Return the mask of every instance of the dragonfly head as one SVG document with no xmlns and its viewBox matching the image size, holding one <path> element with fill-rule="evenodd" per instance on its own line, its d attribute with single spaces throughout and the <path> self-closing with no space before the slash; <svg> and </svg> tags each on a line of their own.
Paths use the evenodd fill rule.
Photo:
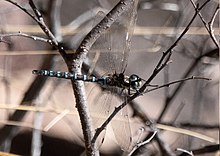
<svg viewBox="0 0 220 156">
<path fill-rule="evenodd" d="M 131 88 L 136 90 L 140 88 L 142 83 L 141 84 L 142 79 L 137 75 L 136 74 L 132 74 L 129 78 L 130 88 L 131 86 Z"/>
</svg>

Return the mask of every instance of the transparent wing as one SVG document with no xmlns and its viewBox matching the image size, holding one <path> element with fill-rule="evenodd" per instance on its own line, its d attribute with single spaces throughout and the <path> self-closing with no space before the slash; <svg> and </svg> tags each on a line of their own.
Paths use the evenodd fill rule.
<svg viewBox="0 0 220 156">
<path fill-rule="evenodd" d="M 130 49 L 131 43 L 131 36 L 132 36 L 136 20 L 136 16 L 137 12 L 136 13 L 137 5 L 138 1 L 135 1 L 135 4 L 127 11 L 123 14 L 119 20 L 121 19 L 123 24 L 127 24 L 123 26 L 123 33 L 121 35 L 120 33 L 116 31 L 116 34 L 120 34 L 120 43 L 119 45 L 116 39 L 115 41 L 113 37 L 112 40 L 112 47 L 116 47 L 116 50 L 119 49 L 119 53 L 118 51 L 113 54 L 118 54 L 116 55 L 114 60 L 117 62 L 113 63 L 116 65 L 116 72 L 121 73 L 119 72 L 124 72 L 125 69 L 127 65 L 127 60 Z M 132 137 L 130 127 L 128 114 L 127 110 L 127 106 L 121 110 L 115 117 L 112 121 L 111 124 L 113 130 L 117 141 L 122 150 L 129 151 L 131 150 L 132 141 Z M 117 106 L 121 105 L 126 99 L 126 95 L 123 97 L 116 96 L 112 97 L 116 100 L 112 100 L 111 107 L 111 111 L 115 110 L 115 106 Z M 114 101 L 118 101 L 118 104 L 116 105 Z M 122 32 L 122 30 L 119 29 L 118 31 Z M 116 90 L 115 94 L 116 93 L 120 94 Z"/>
<path fill-rule="evenodd" d="M 93 127 L 96 129 L 100 127 L 104 122 L 107 118 L 109 114 L 110 107 L 109 102 L 111 102 L 112 98 L 110 91 L 103 91 L 96 83 L 95 86 L 93 84 L 92 86 L 89 93 L 88 94 L 88 99 L 89 107 L 92 119 Z M 97 147 L 100 148 L 104 141 L 105 136 L 106 132 L 106 128 L 98 137 L 98 138 L 96 141 Z"/>
<path fill-rule="evenodd" d="M 132 35 L 136 19 L 136 12 L 137 0 L 136 2 L 128 11 L 124 12 L 121 16 L 110 28 L 106 33 L 102 34 L 95 44 L 92 49 L 89 53 L 89 58 L 95 58 L 95 54 L 93 51 L 100 52 L 99 59 L 97 60 L 95 69 L 99 69 L 100 76 L 102 75 L 125 72 L 124 71 L 126 67 L 130 48 L 131 36 Z M 102 92 L 100 89 L 92 92 L 97 93 L 95 98 L 90 107 L 91 112 L 94 125 L 95 128 L 99 127 L 107 118 L 109 114 L 113 112 L 116 106 L 122 104 L 124 98 L 120 98 L 122 92 L 122 88 L 111 87 L 107 89 L 108 91 Z M 111 123 L 117 142 L 122 149 L 129 152 L 132 140 L 131 139 L 131 133 L 130 129 L 129 120 L 126 108 L 124 108 L 114 118 Z M 102 144 L 102 140 L 103 135 L 99 137 L 97 142 Z"/>
<path fill-rule="evenodd" d="M 92 88 L 90 93 L 89 95 L 89 99 L 88 101 L 93 105 L 90 105 L 90 110 L 93 122 L 94 129 L 95 128 L 97 128 L 101 126 L 106 120 L 113 111 L 114 111 L 115 107 L 119 106 L 124 100 L 118 97 L 119 92 L 121 92 L 121 89 L 116 88 L 112 88 L 108 90 L 102 91 L 99 87 L 95 86 L 97 87 Z M 130 127 L 129 120 L 127 112 L 127 108 L 125 107 L 115 116 L 111 122 L 111 123 L 107 128 L 107 133 L 108 131 L 108 127 L 111 126 L 114 133 L 114 134 L 116 141 L 121 148 L 122 149 L 126 151 L 129 151 L 131 146 L 132 140 Z M 104 141 L 104 140 L 106 133 L 106 129 L 105 129 L 98 138 L 96 142 L 98 147 L 102 147 L 101 146 Z M 115 94 L 112 93 L 114 92 Z M 118 92 L 117 94 L 115 93 Z"/>
<path fill-rule="evenodd" d="M 132 138 L 130 126 L 128 113 L 127 108 L 127 106 L 126 106 L 118 112 L 111 122 L 111 126 L 113 130 L 115 137 L 116 140 L 118 144 L 121 148 L 122 150 L 126 151 L 130 151 L 131 149 L 132 142 Z M 116 106 L 118 107 L 118 106 L 123 103 L 126 98 L 127 97 L 121 98 L 119 98 L 116 94 L 111 101 L 111 105 L 110 112 L 111 114 L 113 112 Z M 117 104 L 119 105 L 115 105 L 116 104 Z"/>
<path fill-rule="evenodd" d="M 95 68 L 99 67 L 98 68 L 101 75 L 116 73 L 114 72 L 120 73 L 124 71 L 126 67 L 129 53 L 130 49 L 130 40 L 133 33 L 134 28 L 136 19 L 136 9 L 136 4 L 122 14 L 106 32 L 101 35 L 97 40 L 91 49 L 91 50 L 88 55 L 89 59 L 94 61 L 95 55 L 96 57 L 95 53 L 100 53 L 100 55 L 95 67 Z M 99 14 L 97 19 L 100 19 L 100 12 Z M 101 14 L 104 15 L 104 13 Z"/>
</svg>

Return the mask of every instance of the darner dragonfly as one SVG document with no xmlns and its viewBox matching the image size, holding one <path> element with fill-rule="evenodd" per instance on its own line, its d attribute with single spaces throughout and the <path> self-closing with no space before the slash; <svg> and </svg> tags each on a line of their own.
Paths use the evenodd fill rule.
<svg viewBox="0 0 220 156">
<path fill-rule="evenodd" d="M 127 97 L 133 93 L 136 93 L 141 86 L 142 79 L 138 76 L 134 74 L 130 76 L 124 75 L 127 64 L 128 54 L 130 49 L 131 37 L 136 19 L 136 9 L 138 1 L 135 0 L 135 4 L 122 14 L 118 20 L 110 27 L 106 33 L 102 34 L 95 44 L 92 48 L 98 49 L 102 51 L 96 65 L 98 67 L 104 72 L 99 75 L 105 75 L 99 77 L 83 75 L 78 75 L 73 73 L 56 71 L 40 70 L 33 70 L 33 74 L 37 74 L 37 75 L 54 77 L 74 80 L 79 81 L 96 82 L 106 90 L 102 91 L 101 95 L 97 96 L 92 104 L 91 103 L 90 109 L 93 121 L 94 127 L 97 128 L 106 120 L 109 114 L 113 112 L 114 108 L 120 105 Z M 132 141 L 131 133 L 130 129 L 129 120 L 126 108 L 123 108 L 115 117 L 111 122 L 111 126 L 114 133 L 115 138 L 120 147 L 124 150 L 128 151 L 131 149 Z M 100 136 L 98 139 L 98 143 L 102 143 L 104 136 Z M 93 58 L 95 53 L 89 53 L 89 58 Z M 88 100 L 90 105 L 91 100 Z M 122 98 L 118 98 L 119 95 Z"/>
<path fill-rule="evenodd" d="M 130 96 L 132 91 L 136 91 L 140 88 L 142 79 L 137 75 L 135 74 L 133 74 L 129 77 L 124 75 L 124 73 L 118 73 L 120 74 L 114 73 L 113 75 L 109 75 L 98 78 L 94 77 L 96 76 L 92 76 L 73 74 L 68 72 L 64 72 L 47 70 L 33 70 L 32 73 L 37 75 L 53 77 L 68 79 L 74 80 L 78 80 L 90 82 L 95 82 L 99 83 L 102 87 L 106 88 L 110 86 L 113 87 L 118 87 L 124 90 L 125 89 L 129 90 L 128 91 L 128 93 Z"/>
</svg>

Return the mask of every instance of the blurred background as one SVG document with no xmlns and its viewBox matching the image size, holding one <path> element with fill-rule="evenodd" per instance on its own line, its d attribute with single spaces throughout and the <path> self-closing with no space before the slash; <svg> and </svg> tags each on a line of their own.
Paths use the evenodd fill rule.
<svg viewBox="0 0 220 156">
<path fill-rule="evenodd" d="M 83 137 L 78 115 L 75 105 L 75 100 L 70 81 L 52 78 L 38 78 L 32 74 L 32 70 L 45 68 L 56 70 L 67 71 L 66 65 L 62 58 L 50 44 L 19 36 L 1 37 L 0 48 L 0 133 L 1 151 L 22 155 L 33 155 L 35 150 L 40 151 L 42 155 L 81 155 L 84 151 Z M 148 117 L 153 122 L 160 124 L 162 141 L 176 154 L 182 154 L 176 151 L 177 148 L 192 150 L 219 143 L 219 59 L 218 48 L 211 38 L 198 15 L 187 33 L 173 50 L 172 61 L 152 82 L 152 84 L 161 85 L 165 83 L 191 76 L 199 76 L 211 78 L 211 81 L 197 80 L 186 81 L 179 90 L 175 90 L 179 84 L 172 85 L 168 88 L 159 89 L 136 98 L 135 102 Z M 162 55 L 174 42 L 187 25 L 195 13 L 195 9 L 190 1 L 166 0 L 139 0 L 137 14 L 137 20 L 132 39 L 131 48 L 127 62 L 126 75 L 136 74 L 145 80 L 149 78 Z M 36 5 L 42 13 L 45 21 L 57 38 L 69 52 L 74 52 L 77 48 L 85 35 L 93 28 L 102 15 L 108 12 L 117 4 L 118 0 L 46 0 L 35 0 Z M 0 1 L 0 26 L 1 34 L 24 33 L 47 38 L 41 29 L 29 16 L 13 5 L 5 1 Z M 132 107 L 128 106 L 131 130 L 134 137 L 133 143 L 138 142 L 138 138 L 145 138 L 152 130 L 135 115 Z M 122 155 L 123 152 L 118 145 L 112 130 L 107 130 L 104 142 L 100 150 L 103 155 Z M 219 1 L 212 0 L 200 12 L 207 23 L 211 21 Z M 165 155 L 156 141 L 153 141 L 139 151 L 143 155 Z M 192 136 L 176 132 L 174 127 L 186 129 L 192 132 L 198 132 L 208 137 L 202 139 L 197 136 Z M 99 51 L 106 48 L 101 38 L 90 52 L 92 57 Z M 215 36 L 219 42 L 219 18 L 215 18 L 213 26 Z M 85 83 L 89 99 L 95 88 L 93 84 Z M 17 0 L 17 2 L 32 12 L 27 0 Z M 168 102 L 169 106 L 164 114 L 161 113 Z M 167 130 L 163 125 L 170 126 L 172 130 Z M 203 155 L 217 155 L 216 151 L 212 153 Z M 210 56 L 199 57 L 209 52 Z M 95 66 L 102 69 L 102 63 Z M 205 1 L 197 1 L 201 6 Z M 102 92 L 94 92 L 99 96 Z M 115 41 L 121 42 L 116 36 Z M 119 20 L 129 20 L 124 17 Z M 87 62 L 93 61 L 88 58 Z"/>
</svg>

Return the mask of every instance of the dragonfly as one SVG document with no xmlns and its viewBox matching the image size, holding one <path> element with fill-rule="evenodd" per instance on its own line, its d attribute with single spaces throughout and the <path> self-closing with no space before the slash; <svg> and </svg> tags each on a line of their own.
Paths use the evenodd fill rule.
<svg viewBox="0 0 220 156">
<path fill-rule="evenodd" d="M 53 77 L 60 78 L 75 80 L 78 80 L 90 82 L 96 82 L 100 84 L 103 88 L 112 87 L 117 87 L 123 89 L 123 90 L 126 89 L 128 90 L 128 94 L 131 95 L 132 93 L 132 91 L 138 91 L 139 87 L 140 88 L 142 80 L 138 75 L 134 74 L 128 77 L 129 76 L 124 75 L 124 73 L 118 73 L 120 74 L 114 73 L 112 76 L 111 74 L 104 76 L 98 78 L 94 76 L 88 76 L 84 74 L 83 75 L 75 74 L 69 72 L 65 72 L 48 70 L 33 70 L 32 73 L 36 75 Z"/>
<path fill-rule="evenodd" d="M 92 48 L 99 49 L 103 51 L 100 55 L 98 61 L 96 62 L 96 66 L 101 68 L 102 72 L 100 77 L 92 76 L 84 74 L 80 75 L 74 73 L 58 71 L 46 70 L 33 70 L 32 73 L 37 75 L 44 76 L 54 77 L 58 78 L 69 79 L 76 81 L 94 82 L 98 84 L 104 89 L 100 95 L 95 98 L 94 102 L 90 108 L 93 121 L 95 128 L 98 128 L 107 118 L 109 114 L 113 112 L 114 108 L 118 106 L 129 96 L 137 92 L 141 86 L 144 80 L 134 73 L 129 76 L 125 75 L 127 64 L 131 43 L 131 36 L 132 36 L 136 20 L 136 13 L 137 5 L 138 1 L 135 1 L 133 5 L 119 17 L 109 29 L 103 34 L 100 37 Z M 132 141 L 130 126 L 126 108 L 123 108 L 115 117 L 111 122 L 111 126 L 115 136 L 115 138 L 122 150 L 127 151 L 131 151 Z M 105 130 L 102 135 L 98 138 L 99 145 L 103 143 L 105 135 Z M 95 53 L 88 53 L 88 58 L 93 58 Z"/>
</svg>

